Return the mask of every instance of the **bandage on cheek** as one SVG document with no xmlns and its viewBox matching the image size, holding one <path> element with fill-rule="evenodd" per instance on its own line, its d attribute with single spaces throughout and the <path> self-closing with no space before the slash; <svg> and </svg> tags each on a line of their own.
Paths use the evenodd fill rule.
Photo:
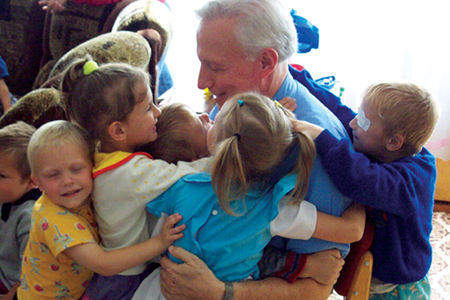
<svg viewBox="0 0 450 300">
<path fill-rule="evenodd" d="M 369 129 L 370 125 L 370 120 L 366 118 L 364 111 L 360 108 L 358 108 L 357 122 L 358 126 L 364 130 L 365 131 L 367 131 Z"/>
</svg>

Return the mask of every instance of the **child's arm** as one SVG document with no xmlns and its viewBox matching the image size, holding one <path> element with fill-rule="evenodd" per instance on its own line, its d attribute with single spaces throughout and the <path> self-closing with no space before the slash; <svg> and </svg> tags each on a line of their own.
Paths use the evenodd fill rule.
<svg viewBox="0 0 450 300">
<path fill-rule="evenodd" d="M 270 224 L 272 236 L 277 235 L 293 239 L 301 239 L 306 240 L 312 237 L 338 243 L 351 243 L 360 240 L 363 234 L 365 225 L 365 210 L 363 205 L 354 203 L 343 213 L 341 217 L 332 216 L 322 212 L 318 212 L 315 206 L 309 202 L 304 200 L 300 205 L 290 205 L 280 201 L 279 208 L 279 212 L 276 218 Z"/>
<path fill-rule="evenodd" d="M 334 216 L 320 212 L 317 213 L 317 217 L 316 228 L 313 234 L 313 237 L 338 243 L 352 243 L 358 241 L 362 238 L 365 226 L 365 220 L 366 218 L 364 205 L 355 202 L 339 217 Z"/>
<path fill-rule="evenodd" d="M 106 276 L 112 276 L 139 265 L 161 254 L 175 241 L 181 238 L 184 235 L 180 232 L 185 229 L 186 225 L 174 227 L 176 223 L 180 221 L 182 217 L 178 214 L 174 214 L 168 217 L 162 228 L 162 232 L 157 236 L 139 244 L 120 249 L 109 251 L 103 250 L 98 244 L 90 243 L 78 245 L 64 250 L 64 253 L 84 266 L 101 275 Z"/>
<path fill-rule="evenodd" d="M 6 113 L 11 107 L 11 100 L 8 87 L 4 79 L 2 78 L 0 78 L 0 100 L 3 106 L 3 113 Z"/>
<path fill-rule="evenodd" d="M 292 129 L 293 132 L 302 132 L 302 133 L 307 135 L 314 141 L 320 134 L 320 133 L 325 129 L 319 126 L 305 121 L 295 120 L 291 120 L 293 128 Z"/>
<path fill-rule="evenodd" d="M 290 67 L 290 71 L 294 78 L 307 88 L 309 92 L 313 95 L 325 106 L 339 119 L 344 126 L 351 140 L 353 139 L 352 129 L 349 126 L 349 122 L 356 116 L 355 112 L 347 106 L 342 103 L 340 97 L 338 97 L 331 92 L 327 90 L 322 86 L 317 83 L 312 77 L 308 71 L 304 70 L 299 72 Z"/>
<path fill-rule="evenodd" d="M 41 5 L 43 10 L 46 11 L 50 11 L 51 13 L 60 12 L 64 10 L 65 8 L 64 6 L 67 1 L 68 0 L 41 0 L 40 2 L 39 0 L 39 5 Z"/>
<path fill-rule="evenodd" d="M 417 210 L 419 198 L 428 199 L 432 193 L 435 179 L 435 162 L 433 157 L 425 150 L 411 157 L 406 157 L 401 160 L 388 163 L 380 163 L 372 160 L 363 154 L 354 151 L 349 139 L 338 139 L 318 126 L 302 121 L 293 120 L 294 130 L 303 132 L 314 139 L 318 156 L 320 156 L 324 170 L 341 193 L 356 202 L 397 215 L 407 216 Z"/>
<path fill-rule="evenodd" d="M 1 300 L 13 300 L 15 295 L 16 295 L 17 290 L 20 286 L 20 282 L 16 282 L 12 287 L 5 295 L 1 296 L 0 297 Z"/>
</svg>

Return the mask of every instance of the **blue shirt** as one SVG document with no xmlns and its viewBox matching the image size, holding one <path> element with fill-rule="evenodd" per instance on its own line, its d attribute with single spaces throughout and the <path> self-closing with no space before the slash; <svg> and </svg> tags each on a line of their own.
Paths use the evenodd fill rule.
<svg viewBox="0 0 450 300">
<path fill-rule="evenodd" d="M 6 64 L 2 58 L 0 56 L 0 79 L 4 78 L 5 77 L 9 76 L 9 73 L 8 73 Z"/>
<path fill-rule="evenodd" d="M 299 120 L 304 120 L 320 126 L 329 130 L 332 134 L 338 138 L 348 138 L 347 132 L 340 121 L 315 97 L 299 82 L 294 79 L 290 72 L 284 82 L 274 97 L 274 100 L 280 100 L 285 97 L 289 96 L 296 99 L 298 108 L 293 112 Z M 316 157 L 310 177 L 308 192 L 305 199 L 315 205 L 319 211 L 339 217 L 352 202 L 349 198 L 344 197 L 336 188 L 323 168 L 320 158 Z M 309 240 L 289 240 L 279 237 L 275 237 L 271 244 L 281 248 L 299 253 L 312 253 L 328 249 L 336 248 L 340 250 L 343 257 L 347 255 L 349 250 L 349 244 L 339 244 L 313 238 Z M 298 71 L 290 69 L 294 73 Z"/>
<path fill-rule="evenodd" d="M 214 273 L 217 278 L 223 281 L 241 281 L 251 276 L 255 279 L 259 278 L 258 262 L 262 256 L 264 247 L 268 244 L 272 236 L 270 232 L 270 222 L 275 219 L 278 214 L 278 202 L 295 187 L 297 175 L 289 175 L 284 177 L 272 188 L 265 191 L 252 191 L 247 194 L 244 200 L 231 201 L 231 206 L 236 215 L 229 215 L 221 207 L 212 186 L 211 175 L 207 173 L 200 173 L 183 177 L 164 193 L 147 204 L 148 211 L 160 217 L 161 213 L 172 214 L 176 212 L 181 214 L 183 218 L 177 225 L 186 224 L 186 228 L 183 232 L 184 237 L 174 242 L 174 245 L 179 246 L 196 255 L 205 262 Z M 176 262 L 180 261 L 168 254 L 170 258 Z"/>
</svg>

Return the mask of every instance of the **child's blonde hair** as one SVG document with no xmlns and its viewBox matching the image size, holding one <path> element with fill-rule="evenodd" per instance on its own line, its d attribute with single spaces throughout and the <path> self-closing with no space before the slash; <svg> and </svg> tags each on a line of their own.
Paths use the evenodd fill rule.
<svg viewBox="0 0 450 300">
<path fill-rule="evenodd" d="M 212 181 L 215 192 L 223 209 L 229 213 L 233 213 L 230 207 L 230 201 L 244 197 L 249 189 L 265 190 L 269 187 L 271 175 L 281 164 L 290 147 L 296 142 L 300 145 L 300 151 L 296 164 L 292 171 L 298 174 L 296 186 L 290 195 L 293 199 L 291 203 L 300 203 L 307 191 L 309 176 L 315 155 L 315 149 L 313 141 L 303 133 L 292 133 L 291 119 L 294 115 L 277 103 L 264 96 L 254 93 L 239 94 L 228 100 L 231 104 L 223 107 L 219 117 L 215 122 L 216 146 L 213 153 L 214 157 L 212 173 Z"/>
<path fill-rule="evenodd" d="M 158 135 L 155 141 L 153 141 L 137 148 L 137 151 L 144 151 L 152 155 L 153 159 L 160 159 L 170 163 L 176 164 L 179 161 L 191 161 L 199 158 L 199 151 L 193 141 L 193 134 L 192 134 L 196 120 L 193 117 L 191 110 L 187 105 L 180 103 L 173 103 L 161 108 L 161 114 L 158 118 L 157 129 Z"/>
<path fill-rule="evenodd" d="M 60 88 L 63 94 L 62 99 L 63 106 L 70 120 L 78 124 L 88 132 L 91 138 L 97 141 L 102 140 L 108 137 L 107 129 L 108 125 L 115 121 L 124 121 L 129 113 L 131 113 L 136 103 L 134 90 L 137 82 L 141 81 L 149 86 L 149 75 L 145 70 L 125 63 L 108 63 L 98 66 L 98 69 L 92 71 L 86 75 L 83 68 L 87 62 L 92 61 L 92 59 L 88 54 L 85 58 L 76 60 L 72 62 L 63 74 L 61 79 Z"/>
<path fill-rule="evenodd" d="M 369 86 L 366 90 L 363 96 L 363 100 L 374 108 L 383 123 L 385 136 L 390 137 L 396 134 L 403 134 L 404 140 L 402 151 L 407 155 L 413 155 L 419 152 L 432 134 L 439 117 L 437 105 L 429 92 L 425 89 L 413 83 L 381 83 Z"/>
<path fill-rule="evenodd" d="M 36 173 L 36 164 L 35 157 L 41 150 L 50 147 L 58 147 L 67 144 L 73 144 L 82 148 L 85 152 L 88 159 L 93 163 L 94 152 L 94 148 L 88 140 L 86 132 L 78 126 L 70 122 L 63 120 L 58 120 L 46 123 L 39 128 L 33 135 L 30 140 L 27 152 L 28 161 L 29 161 L 32 173 Z"/>
<path fill-rule="evenodd" d="M 21 175 L 22 179 L 26 179 L 30 177 L 31 172 L 27 157 L 27 148 L 29 143 L 32 136 L 36 130 L 34 127 L 22 121 L 18 121 L 17 123 L 11 124 L 1 129 L 0 130 L 0 155 L 7 155 L 15 161 L 16 167 Z"/>
</svg>

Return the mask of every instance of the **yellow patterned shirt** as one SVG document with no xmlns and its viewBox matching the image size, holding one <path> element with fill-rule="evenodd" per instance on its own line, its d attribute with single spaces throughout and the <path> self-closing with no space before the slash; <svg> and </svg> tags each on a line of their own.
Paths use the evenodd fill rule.
<svg viewBox="0 0 450 300">
<path fill-rule="evenodd" d="M 27 246 L 23 258 L 22 264 L 21 285 L 18 291 L 18 299 L 78 299 L 82 296 L 89 281 L 93 275 L 92 271 L 84 267 L 63 253 L 65 249 L 86 243 L 99 243 L 99 238 L 97 225 L 94 219 L 91 201 L 76 209 L 67 209 L 52 202 L 44 193 L 37 201 L 34 207 L 32 215 L 32 225 Z"/>
</svg>

